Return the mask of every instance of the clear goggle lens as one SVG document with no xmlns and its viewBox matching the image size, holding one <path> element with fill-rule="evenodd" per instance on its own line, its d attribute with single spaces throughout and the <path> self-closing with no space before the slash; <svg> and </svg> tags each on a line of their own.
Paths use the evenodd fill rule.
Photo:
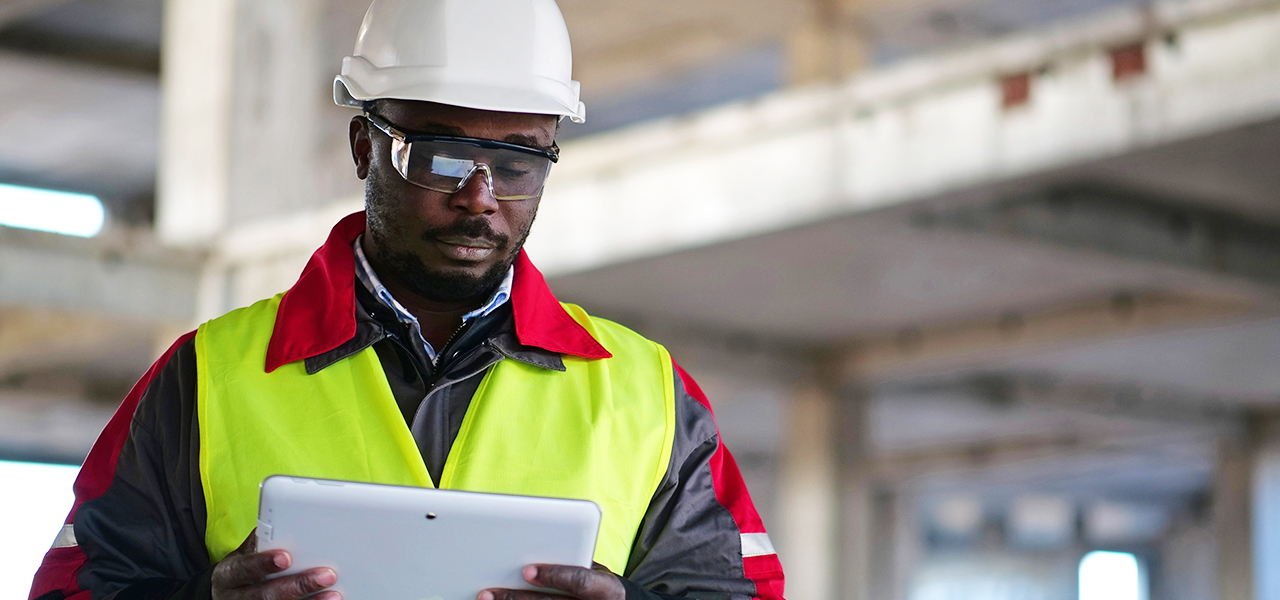
<svg viewBox="0 0 1280 600">
<path fill-rule="evenodd" d="M 450 194 L 460 191 L 476 174 L 482 174 L 496 200 L 524 200 L 540 197 L 551 167 L 558 159 L 558 149 L 554 145 L 546 150 L 490 140 L 447 136 L 408 134 L 401 132 L 376 114 L 366 112 L 365 117 L 376 127 L 392 139 L 392 163 L 406 181 L 429 190 Z"/>
<path fill-rule="evenodd" d="M 522 200 L 540 197 L 553 163 L 549 158 L 515 150 L 484 148 L 461 141 L 425 141 L 405 142 L 394 138 L 392 158 L 394 166 L 406 181 L 430 190 L 448 194 L 459 192 L 477 174 L 483 175 L 495 200 Z"/>
</svg>

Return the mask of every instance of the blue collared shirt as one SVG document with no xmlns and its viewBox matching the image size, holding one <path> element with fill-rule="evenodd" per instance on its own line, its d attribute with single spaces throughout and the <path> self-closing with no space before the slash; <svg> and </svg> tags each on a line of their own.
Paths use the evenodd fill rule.
<svg viewBox="0 0 1280 600">
<path fill-rule="evenodd" d="M 353 243 L 356 260 L 356 275 L 366 288 L 385 306 L 393 311 L 399 321 L 408 327 L 423 342 L 427 355 L 434 363 L 437 359 L 437 350 L 423 337 L 420 324 L 416 317 L 398 302 L 380 281 L 362 249 L 363 234 Z M 464 324 L 473 319 L 488 315 L 510 300 L 514 274 L 514 267 L 508 269 L 507 273 L 495 292 L 480 308 L 463 315 L 462 320 Z"/>
</svg>

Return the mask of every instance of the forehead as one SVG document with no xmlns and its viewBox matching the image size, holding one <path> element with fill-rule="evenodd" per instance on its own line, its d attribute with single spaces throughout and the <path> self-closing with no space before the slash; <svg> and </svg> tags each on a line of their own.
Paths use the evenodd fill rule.
<svg viewBox="0 0 1280 600">
<path fill-rule="evenodd" d="M 553 116 L 479 110 L 427 102 L 392 100 L 382 100 L 376 106 L 377 112 L 399 128 L 412 132 L 443 133 L 483 139 L 504 140 L 514 135 L 526 136 L 538 141 L 539 145 L 548 146 L 554 141 L 558 118 Z"/>
</svg>

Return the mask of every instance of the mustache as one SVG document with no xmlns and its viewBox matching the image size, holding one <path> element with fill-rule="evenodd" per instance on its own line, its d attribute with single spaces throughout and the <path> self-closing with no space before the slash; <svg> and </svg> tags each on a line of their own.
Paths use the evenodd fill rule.
<svg viewBox="0 0 1280 600">
<path fill-rule="evenodd" d="M 424 232 L 421 239 L 428 242 L 440 237 L 463 237 L 485 241 L 491 243 L 499 248 L 505 248 L 509 245 L 510 237 L 494 231 L 487 221 L 477 218 L 462 220 L 449 225 L 429 229 Z"/>
</svg>

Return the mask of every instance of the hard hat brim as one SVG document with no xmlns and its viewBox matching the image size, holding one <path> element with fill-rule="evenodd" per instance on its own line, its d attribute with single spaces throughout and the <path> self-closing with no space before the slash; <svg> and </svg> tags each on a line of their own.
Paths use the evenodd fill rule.
<svg viewBox="0 0 1280 600">
<path fill-rule="evenodd" d="M 472 84 L 419 82 L 405 85 L 387 85 L 383 89 L 373 90 L 362 88 L 344 74 L 334 78 L 334 100 L 337 105 L 359 108 L 367 101 L 381 99 L 392 99 L 429 102 L 489 111 L 548 115 L 566 117 L 577 123 L 584 123 L 586 116 L 585 105 L 579 100 L 574 107 L 570 105 L 577 96 L 576 90 L 558 90 L 545 88 L 564 87 L 553 81 L 537 82 L 532 86 L 525 85 L 521 88 L 503 87 L 478 83 Z M 535 87 L 542 87 L 546 91 L 530 91 Z"/>
</svg>

